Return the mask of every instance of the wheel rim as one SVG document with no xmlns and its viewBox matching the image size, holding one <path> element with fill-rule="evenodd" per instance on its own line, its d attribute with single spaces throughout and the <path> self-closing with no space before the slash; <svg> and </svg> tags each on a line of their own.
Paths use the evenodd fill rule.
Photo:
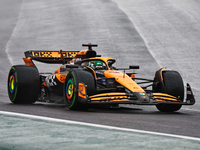
<svg viewBox="0 0 200 150">
<path fill-rule="evenodd" d="M 13 93 L 15 89 L 15 79 L 13 75 L 11 75 L 9 81 L 9 87 L 10 93 Z"/>
<path fill-rule="evenodd" d="M 66 86 L 66 96 L 68 100 L 72 99 L 73 95 L 73 92 L 74 88 L 72 79 L 69 79 Z"/>
</svg>

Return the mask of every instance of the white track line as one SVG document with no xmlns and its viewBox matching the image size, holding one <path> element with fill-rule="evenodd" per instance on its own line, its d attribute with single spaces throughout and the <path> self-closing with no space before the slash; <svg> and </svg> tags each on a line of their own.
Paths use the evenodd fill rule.
<svg viewBox="0 0 200 150">
<path fill-rule="evenodd" d="M 40 116 L 24 114 L 11 112 L 4 111 L 0 111 L 0 114 L 6 115 L 10 115 L 15 116 L 24 117 L 32 119 L 38 119 L 46 121 L 59 122 L 69 124 L 75 124 L 79 125 L 95 127 L 100 128 L 115 130 L 122 131 L 132 132 L 148 134 L 163 136 L 179 138 L 184 139 L 191 140 L 200 141 L 200 138 L 185 136 L 171 134 L 155 132 L 140 130 L 124 128 L 111 126 L 95 124 L 82 122 L 66 120 L 53 118 Z"/>
</svg>

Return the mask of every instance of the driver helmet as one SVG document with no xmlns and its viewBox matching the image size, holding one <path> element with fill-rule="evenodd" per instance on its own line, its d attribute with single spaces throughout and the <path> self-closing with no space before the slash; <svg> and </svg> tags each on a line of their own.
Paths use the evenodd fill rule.
<svg viewBox="0 0 200 150">
<path fill-rule="evenodd" d="M 96 61 L 91 61 L 89 64 L 90 67 L 94 69 L 102 69 L 103 67 L 103 62 L 99 60 L 94 60 Z"/>
</svg>

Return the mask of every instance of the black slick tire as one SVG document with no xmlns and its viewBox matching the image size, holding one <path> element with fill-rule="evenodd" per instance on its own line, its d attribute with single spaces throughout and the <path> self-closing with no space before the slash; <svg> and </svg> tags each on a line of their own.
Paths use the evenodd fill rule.
<svg viewBox="0 0 200 150">
<path fill-rule="evenodd" d="M 11 102 L 17 104 L 30 104 L 34 103 L 37 99 L 40 91 L 40 77 L 37 69 L 35 66 L 23 65 L 15 65 L 17 66 L 12 66 L 9 72 L 8 77 L 7 87 L 8 91 L 8 95 L 10 99 Z"/>
<path fill-rule="evenodd" d="M 87 95 L 89 96 L 94 95 L 96 91 L 95 84 L 95 80 L 93 76 L 90 72 L 80 69 L 73 69 L 71 70 L 70 70 L 65 80 L 64 88 L 64 100 L 66 104 L 67 108 L 71 109 L 72 110 L 84 110 L 88 109 L 88 105 L 85 103 L 80 103 L 78 100 L 78 87 L 79 83 L 85 83 L 83 84 L 87 85 Z"/>
<path fill-rule="evenodd" d="M 165 93 L 176 97 L 178 97 L 182 102 L 184 98 L 184 86 L 182 78 L 178 72 L 176 71 L 171 71 L 167 70 L 162 72 L 163 80 L 163 86 L 162 84 L 158 84 L 161 86 L 159 87 L 160 88 L 156 87 L 157 91 L 159 88 L 159 92 Z M 157 109 L 162 112 L 172 112 L 177 111 L 183 106 L 180 104 L 160 104 L 156 105 Z"/>
</svg>

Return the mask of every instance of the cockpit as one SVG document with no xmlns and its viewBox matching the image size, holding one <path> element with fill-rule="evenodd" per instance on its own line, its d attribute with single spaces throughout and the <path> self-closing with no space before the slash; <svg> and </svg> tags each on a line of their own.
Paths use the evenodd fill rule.
<svg viewBox="0 0 200 150">
<path fill-rule="evenodd" d="M 94 70 L 107 70 L 108 68 L 105 62 L 101 60 L 87 60 L 89 61 L 85 61 L 81 63 L 81 66 L 84 67 L 89 67 L 93 69 Z"/>
<path fill-rule="evenodd" d="M 102 70 L 115 69 L 115 67 L 113 67 L 113 65 L 115 62 L 115 60 L 111 58 L 103 57 L 99 58 L 101 59 L 88 59 L 81 62 L 81 66 L 84 68 L 85 67 L 89 67 L 93 69 L 94 70 Z"/>
</svg>

